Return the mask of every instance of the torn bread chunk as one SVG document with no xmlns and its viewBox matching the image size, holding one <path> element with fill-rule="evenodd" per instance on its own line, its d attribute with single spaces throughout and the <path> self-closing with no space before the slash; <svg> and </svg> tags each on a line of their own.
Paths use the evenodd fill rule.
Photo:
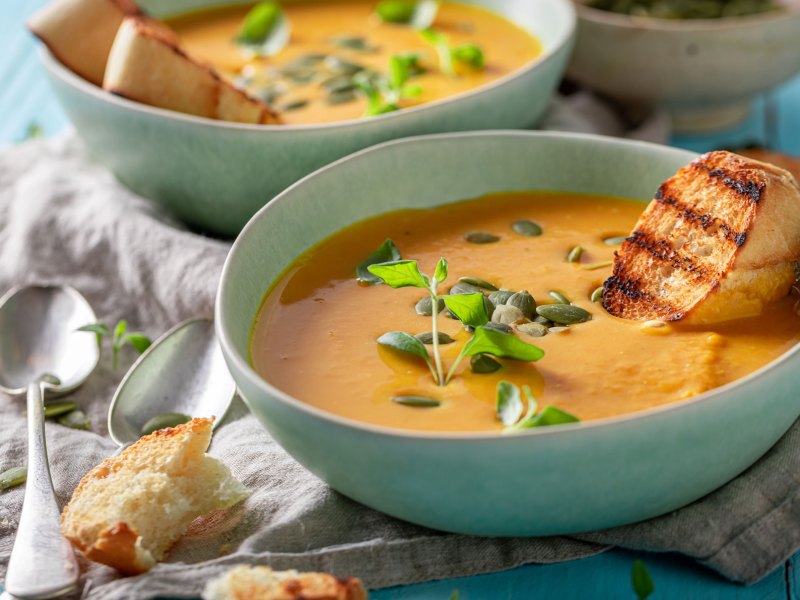
<svg viewBox="0 0 800 600">
<path fill-rule="evenodd" d="M 270 567 L 241 565 L 233 568 L 219 577 L 208 582 L 202 595 L 203 600 L 366 600 L 367 594 L 360 581 L 355 578 L 339 579 L 332 575 L 324 573 L 302 573 L 295 570 L 281 571 L 273 571 Z"/>
<path fill-rule="evenodd" d="M 32 16 L 28 23 L 29 30 L 42 41 L 58 61 L 83 78 L 99 86 L 102 85 L 108 55 L 120 25 L 126 16 L 143 16 L 137 5 L 130 0 L 57 0 L 48 4 Z"/>
<path fill-rule="evenodd" d="M 615 257 L 613 275 L 604 283 L 603 304 L 610 314 L 627 319 L 678 321 L 703 324 L 759 315 L 765 305 L 787 295 L 796 278 L 795 263 L 800 257 L 800 186 L 788 171 L 769 164 L 723 151 L 714 151 L 699 157 L 662 184 Z"/>
<path fill-rule="evenodd" d="M 248 496 L 248 490 L 233 477 L 227 467 L 205 453 L 211 438 L 212 419 L 197 418 L 176 427 L 163 429 L 141 438 L 119 455 L 107 458 L 82 479 L 61 516 L 61 531 L 87 558 L 113 567 L 125 574 L 143 573 L 153 567 L 183 534 L 194 519 L 215 510 L 230 507 Z"/>
<path fill-rule="evenodd" d="M 277 123 L 277 117 L 266 104 L 252 97 L 223 79 L 213 68 L 189 57 L 175 42 L 171 37 L 147 20 L 131 17 L 123 20 L 109 53 L 103 84 L 104 89 L 120 96 L 149 105 L 207 118 L 254 124 Z"/>
</svg>

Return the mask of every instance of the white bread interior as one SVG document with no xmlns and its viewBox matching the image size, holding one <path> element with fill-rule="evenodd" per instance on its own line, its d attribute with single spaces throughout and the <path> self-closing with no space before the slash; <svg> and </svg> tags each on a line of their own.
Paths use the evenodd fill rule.
<svg viewBox="0 0 800 600">
<path fill-rule="evenodd" d="M 203 600 L 366 600 L 367 593 L 359 580 L 355 578 L 339 579 L 332 575 L 324 573 L 302 573 L 295 570 L 275 571 L 265 566 L 256 566 L 238 565 L 221 576 L 208 582 L 202 595 Z"/>
</svg>

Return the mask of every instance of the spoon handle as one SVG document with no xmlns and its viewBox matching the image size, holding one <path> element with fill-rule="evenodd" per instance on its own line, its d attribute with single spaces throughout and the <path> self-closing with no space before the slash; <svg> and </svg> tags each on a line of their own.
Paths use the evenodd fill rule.
<svg viewBox="0 0 800 600">
<path fill-rule="evenodd" d="M 53 489 L 47 455 L 44 425 L 43 388 L 40 382 L 29 384 L 27 392 L 28 448 L 28 474 L 20 520 L 12 552 L 9 560 L 6 579 L 6 589 L 11 595 L 31 600 L 56 597 L 72 590 L 77 586 L 79 571 L 71 545 L 61 534 L 59 524 L 60 512 Z"/>
</svg>

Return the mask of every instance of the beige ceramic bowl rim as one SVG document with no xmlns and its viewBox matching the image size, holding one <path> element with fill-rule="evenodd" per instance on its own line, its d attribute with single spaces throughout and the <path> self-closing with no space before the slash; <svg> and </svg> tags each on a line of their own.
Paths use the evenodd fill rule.
<svg viewBox="0 0 800 600">
<path fill-rule="evenodd" d="M 238 123 L 185 114 L 172 110 L 154 107 L 110 93 L 78 76 L 57 60 L 45 46 L 40 47 L 40 56 L 45 68 L 67 84 L 97 99 L 125 109 L 158 117 L 214 128 L 254 132 L 291 132 L 337 130 L 361 127 L 365 128 L 375 124 L 410 118 L 415 114 L 491 93 L 497 88 L 528 74 L 542 65 L 553 60 L 568 45 L 574 37 L 577 25 L 576 10 L 571 0 L 552 0 L 561 3 L 568 14 L 568 25 L 557 43 L 545 50 L 538 56 L 521 67 L 491 82 L 468 91 L 390 113 L 367 118 L 351 119 L 329 123 L 281 125 L 253 124 Z"/>
<path fill-rule="evenodd" d="M 800 16 L 800 3 L 792 2 L 784 3 L 783 10 L 769 12 L 746 16 L 737 16 L 708 19 L 697 19 L 673 20 L 620 14 L 591 7 L 586 5 L 586 0 L 574 0 L 578 18 L 626 29 L 639 29 L 668 32 L 711 32 L 742 29 L 777 23 L 789 17 L 794 18 Z"/>
<path fill-rule="evenodd" d="M 432 440 L 471 440 L 489 443 L 527 436 L 557 435 L 615 426 L 620 424 L 655 418 L 663 414 L 676 412 L 717 397 L 736 387 L 765 377 L 775 368 L 800 353 L 800 342 L 781 355 L 755 371 L 741 378 L 693 397 L 641 411 L 574 424 L 560 425 L 524 430 L 509 435 L 501 432 L 447 432 L 407 430 L 372 424 L 337 415 L 303 402 L 274 386 L 255 371 L 246 358 L 240 355 L 225 328 L 221 305 L 230 274 L 232 257 L 244 242 L 258 227 L 272 205 L 290 201 L 294 189 L 303 186 L 308 179 L 338 169 L 340 165 L 356 161 L 368 160 L 371 155 L 398 146 L 411 146 L 421 142 L 476 137 L 517 137 L 562 138 L 633 146 L 648 150 L 665 147 L 647 142 L 617 139 L 599 135 L 563 132 L 489 130 L 478 132 L 466 132 L 424 135 L 385 142 L 354 153 L 327 165 L 301 179 L 282 192 L 255 214 L 237 237 L 225 261 L 221 275 L 215 303 L 215 318 L 217 334 L 224 354 L 247 379 L 249 383 L 268 395 L 297 410 L 339 425 L 369 433 L 401 438 Z"/>
</svg>

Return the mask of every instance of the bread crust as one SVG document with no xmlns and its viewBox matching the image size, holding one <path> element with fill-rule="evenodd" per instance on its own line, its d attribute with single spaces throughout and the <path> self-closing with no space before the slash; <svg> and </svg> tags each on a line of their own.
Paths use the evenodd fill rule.
<svg viewBox="0 0 800 600">
<path fill-rule="evenodd" d="M 613 275 L 604 283 L 603 304 L 612 315 L 628 319 L 679 321 L 706 323 L 759 314 L 764 305 L 787 294 L 794 280 L 793 262 L 800 258 L 800 188 L 792 175 L 779 167 L 723 151 L 715 151 L 704 155 L 683 168 L 662 184 L 615 257 Z M 747 298 L 740 308 L 727 306 L 733 297 Z"/>
<path fill-rule="evenodd" d="M 210 66 L 191 57 L 179 46 L 176 38 L 162 25 L 156 26 L 149 20 L 129 16 L 122 21 L 109 53 L 103 83 L 104 89 L 117 95 L 149 105 L 203 117 L 243 123 L 258 124 L 277 123 L 278 119 L 267 105 L 226 81 Z"/>
<path fill-rule="evenodd" d="M 203 600 L 366 600 L 367 593 L 359 579 L 352 577 L 341 579 L 327 573 L 287 571 L 275 571 L 265 566 L 255 566 L 239 565 L 208 583 L 203 594 Z"/>
</svg>

